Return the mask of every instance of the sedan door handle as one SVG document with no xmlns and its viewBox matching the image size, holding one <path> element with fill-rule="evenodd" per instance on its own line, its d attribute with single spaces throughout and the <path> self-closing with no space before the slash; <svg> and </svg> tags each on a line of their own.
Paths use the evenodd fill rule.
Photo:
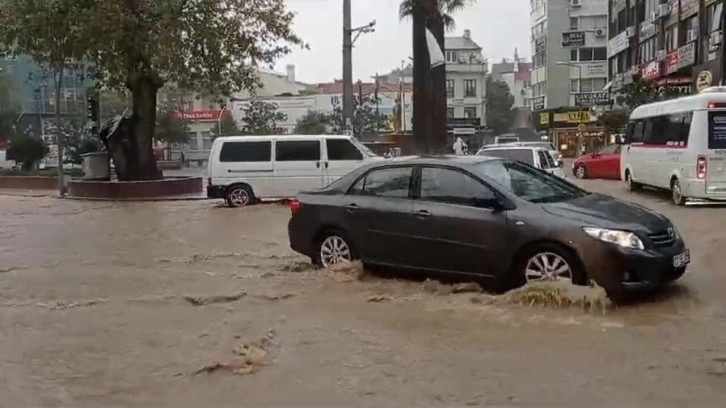
<svg viewBox="0 0 726 408">
<path fill-rule="evenodd" d="M 420 218 L 424 218 L 432 216 L 431 215 L 431 213 L 429 211 L 425 210 L 421 210 L 417 212 L 417 216 Z"/>
<path fill-rule="evenodd" d="M 320 162 L 316 162 L 316 167 L 319 168 L 320 168 L 321 164 Z"/>
<path fill-rule="evenodd" d="M 329 162 L 325 162 L 325 167 L 326 169 L 329 168 Z"/>
</svg>

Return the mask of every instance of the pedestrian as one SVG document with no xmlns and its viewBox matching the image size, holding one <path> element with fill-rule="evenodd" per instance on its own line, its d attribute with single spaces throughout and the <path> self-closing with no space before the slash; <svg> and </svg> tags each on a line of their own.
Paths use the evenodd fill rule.
<svg viewBox="0 0 726 408">
<path fill-rule="evenodd" d="M 182 150 L 180 153 L 180 159 L 182 167 L 186 167 L 185 153 Z"/>
</svg>

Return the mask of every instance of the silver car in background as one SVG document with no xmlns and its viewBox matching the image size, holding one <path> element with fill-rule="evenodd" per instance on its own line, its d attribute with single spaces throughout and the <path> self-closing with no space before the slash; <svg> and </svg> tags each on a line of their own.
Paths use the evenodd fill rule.
<svg viewBox="0 0 726 408">
<path fill-rule="evenodd" d="M 477 156 L 484 156 L 504 158 L 515 160 L 526 163 L 534 167 L 545 171 L 551 174 L 564 179 L 566 176 L 562 168 L 552 156 L 548 150 L 540 147 L 534 147 L 508 144 L 506 145 L 492 145 L 482 148 L 477 152 Z"/>
</svg>

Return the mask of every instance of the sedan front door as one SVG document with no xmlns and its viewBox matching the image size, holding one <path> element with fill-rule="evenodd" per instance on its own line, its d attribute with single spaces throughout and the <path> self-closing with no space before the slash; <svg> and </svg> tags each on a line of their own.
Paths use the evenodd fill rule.
<svg viewBox="0 0 726 408">
<path fill-rule="evenodd" d="M 408 257 L 413 266 L 434 270 L 470 274 L 494 276 L 501 272 L 502 264 L 497 260 L 506 258 L 508 238 L 507 217 L 506 212 L 477 206 L 496 197 L 496 193 L 488 186 L 478 179 L 460 169 L 430 166 L 421 168 L 420 189 L 413 207 L 413 213 L 417 220 L 416 251 Z"/>
</svg>

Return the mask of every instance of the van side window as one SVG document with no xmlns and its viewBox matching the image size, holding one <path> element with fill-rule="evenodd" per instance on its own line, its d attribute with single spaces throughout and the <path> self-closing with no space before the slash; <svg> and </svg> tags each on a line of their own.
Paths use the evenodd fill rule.
<svg viewBox="0 0 726 408">
<path fill-rule="evenodd" d="M 276 141 L 276 148 L 275 161 L 320 161 L 321 156 L 320 149 L 320 141 L 315 140 L 301 141 Z"/>
<path fill-rule="evenodd" d="M 665 145 L 668 141 L 671 131 L 670 120 L 668 116 L 657 116 L 659 117 L 648 118 L 646 126 L 647 132 L 644 138 L 644 143 L 652 145 Z"/>
<path fill-rule="evenodd" d="M 683 114 L 682 113 L 682 118 L 678 133 L 678 137 L 674 141 L 678 142 L 678 146 L 687 146 L 689 137 L 691 124 L 692 120 L 693 112 L 688 112 Z"/>
<path fill-rule="evenodd" d="M 221 149 L 219 158 L 220 162 L 269 162 L 271 159 L 271 149 L 272 145 L 271 141 L 261 141 L 257 142 L 224 142 Z"/>
<path fill-rule="evenodd" d="M 631 122 L 632 126 L 629 126 L 627 138 L 626 143 L 643 143 L 644 121 L 639 120 L 637 121 Z"/>
<path fill-rule="evenodd" d="M 333 161 L 359 160 L 363 160 L 363 156 L 356 146 L 354 146 L 348 139 L 327 139 L 326 143 L 328 160 Z"/>
</svg>

